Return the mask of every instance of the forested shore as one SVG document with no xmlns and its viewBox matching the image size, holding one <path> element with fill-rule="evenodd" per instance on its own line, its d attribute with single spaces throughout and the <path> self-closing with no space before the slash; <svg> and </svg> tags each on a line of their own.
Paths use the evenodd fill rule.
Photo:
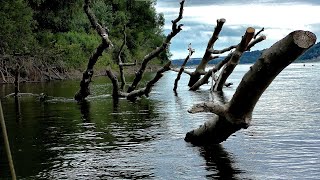
<svg viewBox="0 0 320 180">
<path fill-rule="evenodd" d="M 13 83 L 15 74 L 18 70 L 22 82 L 35 82 L 80 77 L 86 66 L 89 58 L 96 48 L 101 42 L 101 38 L 96 34 L 83 10 L 83 0 L 77 0 L 63 1 L 55 0 L 51 1 L 47 0 L 4 0 L 0 2 L 0 77 L 0 83 Z M 164 37 L 163 33 L 164 19 L 162 14 L 157 14 L 154 7 L 157 1 L 112 0 L 95 0 L 92 4 L 92 9 L 97 17 L 99 23 L 106 27 L 112 27 L 109 31 L 114 47 L 107 53 L 100 57 L 95 67 L 96 75 L 103 73 L 107 67 L 115 68 L 120 48 L 124 41 L 123 34 L 126 33 L 126 42 L 121 52 L 121 57 L 124 63 L 128 63 L 139 62 L 147 53 L 156 47 L 160 46 Z M 162 64 L 169 60 L 170 53 L 166 50 L 160 54 L 156 61 L 152 61 L 153 65 Z M 132 72 L 135 67 L 131 67 Z"/>
</svg>

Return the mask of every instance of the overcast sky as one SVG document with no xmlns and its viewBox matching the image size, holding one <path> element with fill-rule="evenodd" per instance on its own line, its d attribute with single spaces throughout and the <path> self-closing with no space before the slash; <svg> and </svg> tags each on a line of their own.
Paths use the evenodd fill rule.
<svg viewBox="0 0 320 180">
<path fill-rule="evenodd" d="M 309 30 L 316 34 L 318 38 L 317 42 L 319 42 L 320 36 L 320 0 L 185 0 L 184 16 L 181 22 L 184 26 L 182 31 L 173 39 L 170 49 L 173 55 L 172 59 L 185 58 L 188 53 L 187 47 L 190 42 L 197 52 L 192 57 L 202 57 L 206 46 L 216 24 L 216 20 L 220 18 L 225 18 L 226 22 L 214 47 L 216 49 L 222 49 L 231 45 L 238 44 L 247 27 L 254 27 L 258 32 L 263 26 L 265 30 L 262 34 L 267 36 L 268 39 L 256 45 L 252 50 L 263 49 L 270 47 L 274 43 L 284 37 L 293 30 Z M 163 13 L 166 20 L 165 29 L 166 34 L 171 30 L 171 20 L 176 18 L 178 14 L 180 0 L 158 0 L 156 6 L 157 12 Z"/>
</svg>

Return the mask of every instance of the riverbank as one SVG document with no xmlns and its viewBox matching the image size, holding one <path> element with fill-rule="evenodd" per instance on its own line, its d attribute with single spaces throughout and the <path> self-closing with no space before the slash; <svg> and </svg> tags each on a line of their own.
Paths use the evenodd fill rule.
<svg viewBox="0 0 320 180">
<path fill-rule="evenodd" d="M 16 73 L 19 72 L 19 83 L 36 83 L 53 81 L 66 80 L 79 80 L 82 78 L 82 74 L 85 70 L 85 68 L 73 69 L 66 69 L 61 66 L 53 65 L 39 65 L 41 66 L 36 65 L 32 62 L 28 62 L 23 64 L 19 66 L 14 63 L 10 63 L 9 65 L 2 61 L 0 67 L 0 84 L 13 84 L 17 75 Z M 137 64 L 139 65 L 133 66 L 125 67 L 124 74 L 135 74 L 139 69 L 141 64 Z M 101 67 L 95 68 L 94 73 L 94 77 L 101 76 L 105 76 L 106 69 L 110 68 L 107 66 L 105 67 Z M 151 64 L 146 68 L 146 72 L 154 72 L 161 68 L 161 64 Z M 119 71 L 116 65 L 112 69 L 117 76 L 119 75 Z"/>
</svg>

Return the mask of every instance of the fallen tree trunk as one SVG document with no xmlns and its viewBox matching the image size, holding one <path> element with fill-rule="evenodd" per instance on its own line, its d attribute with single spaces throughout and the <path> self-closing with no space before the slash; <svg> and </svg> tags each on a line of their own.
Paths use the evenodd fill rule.
<svg viewBox="0 0 320 180">
<path fill-rule="evenodd" d="M 211 112 L 216 114 L 213 118 L 197 129 L 191 131 L 186 134 L 185 141 L 198 145 L 209 144 L 215 144 L 223 142 L 232 134 L 240 129 L 249 127 L 251 120 L 253 110 L 257 102 L 265 90 L 279 73 L 308 49 L 316 43 L 316 37 L 312 32 L 299 30 L 291 33 L 281 40 L 277 42 L 268 49 L 264 51 L 258 60 L 244 76 L 232 98 L 227 104 L 221 104 L 213 102 L 203 103 L 193 106 L 189 112 L 193 113 L 202 112 Z"/>
</svg>

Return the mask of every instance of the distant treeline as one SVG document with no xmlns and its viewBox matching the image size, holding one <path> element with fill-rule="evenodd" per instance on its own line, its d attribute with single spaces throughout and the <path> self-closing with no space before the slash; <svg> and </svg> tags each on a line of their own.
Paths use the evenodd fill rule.
<svg viewBox="0 0 320 180">
<path fill-rule="evenodd" d="M 296 62 L 318 61 L 320 61 L 320 42 L 316 44 L 302 55 L 302 56 L 299 57 Z M 243 64 L 251 64 L 255 62 L 260 56 L 262 54 L 263 50 L 255 50 L 257 51 L 245 52 L 240 59 L 240 63 Z M 197 65 L 200 63 L 201 59 L 202 58 L 192 58 L 189 62 L 188 60 L 187 66 L 190 66 Z M 181 66 L 184 60 L 185 59 L 178 59 L 172 61 L 174 65 Z M 216 64 L 222 60 L 223 60 L 224 57 L 220 57 L 220 58 L 214 60 L 208 63 L 211 64 Z"/>
<path fill-rule="evenodd" d="M 59 66 L 68 69 L 80 69 L 85 66 L 90 56 L 102 40 L 91 26 L 89 21 L 83 10 L 84 0 L 0 0 L 0 60 L 4 60 L 10 62 L 7 57 L 13 57 L 17 56 L 20 58 L 11 58 L 20 61 L 27 59 L 32 59 L 32 62 L 38 67 L 50 65 L 55 66 Z M 94 12 L 101 24 L 108 27 L 110 32 L 110 38 L 115 46 L 110 52 L 103 55 L 96 65 L 101 67 L 109 64 L 113 65 L 116 59 L 116 55 L 123 41 L 122 29 L 126 25 L 127 43 L 122 54 L 123 61 L 130 62 L 138 61 L 152 49 L 161 45 L 164 36 L 162 29 L 164 25 L 164 19 L 162 14 L 157 14 L 155 10 L 155 0 L 142 1 L 130 0 L 92 0 L 92 8 Z M 165 61 L 168 60 L 169 52 L 165 52 L 160 55 L 159 60 Z M 1 65 L 8 65 L 8 63 L 1 63 Z"/>
</svg>

